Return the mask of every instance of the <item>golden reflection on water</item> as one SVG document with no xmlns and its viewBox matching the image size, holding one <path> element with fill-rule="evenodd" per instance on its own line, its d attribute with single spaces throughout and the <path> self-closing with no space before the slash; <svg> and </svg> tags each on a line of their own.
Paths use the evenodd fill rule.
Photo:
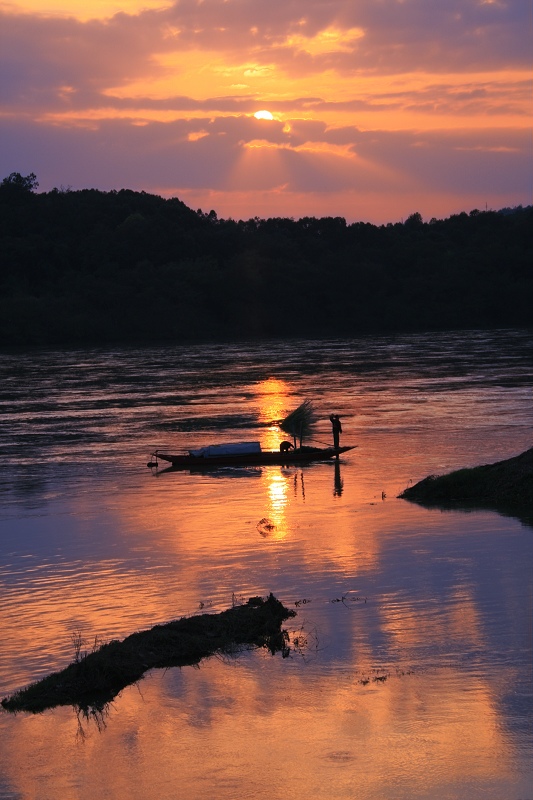
<svg viewBox="0 0 533 800">
<path fill-rule="evenodd" d="M 276 422 L 281 421 L 287 414 L 289 387 L 285 381 L 272 377 L 255 385 L 254 389 L 259 405 L 259 412 L 258 416 L 261 423 L 268 424 L 268 428 L 264 431 L 262 445 L 265 450 L 278 450 L 281 442 L 287 437 Z M 288 525 L 286 517 L 286 511 L 289 500 L 290 484 L 293 479 L 296 494 L 297 471 L 284 471 L 277 468 L 266 468 L 263 472 L 263 479 L 266 484 L 266 493 L 268 500 L 268 511 L 263 524 L 259 529 L 262 535 L 277 539 L 284 539 L 288 532 Z"/>
<path fill-rule="evenodd" d="M 454 670 L 439 670 L 432 674 L 390 675 L 385 682 L 362 684 L 360 672 L 345 668 L 318 674 L 311 667 L 301 673 L 280 659 L 258 654 L 249 660 L 208 661 L 198 671 L 190 668 L 153 673 L 138 687 L 125 690 L 100 734 L 92 724 L 85 724 L 85 741 L 76 740 L 76 721 L 72 712 L 60 711 L 36 717 L 21 717 L 2 749 L 6 775 L 12 788 L 23 798 L 96 800 L 104 796 L 120 800 L 172 800 L 179 796 L 191 800 L 207 796 L 272 798 L 291 797 L 297 800 L 333 797 L 344 800 L 356 797 L 366 800 L 457 797 L 456 787 L 471 787 L 470 797 L 485 798 L 483 783 L 512 781 L 513 750 L 495 714 L 495 701 L 488 683 L 472 676 L 466 688 Z M 44 771 L 48 777 L 43 787 L 39 779 Z"/>
<path fill-rule="evenodd" d="M 464 642 L 466 649 L 483 647 L 485 643 L 483 633 L 483 627 L 471 588 L 460 587 L 452 590 L 445 606 L 438 609 L 432 607 L 425 600 L 425 609 L 412 602 L 398 601 L 391 597 L 384 607 L 381 618 L 381 629 L 396 640 L 401 648 L 416 647 L 434 638 L 443 646 L 448 642 L 452 648 L 457 648 L 459 642 Z"/>
<path fill-rule="evenodd" d="M 496 458 L 495 429 L 502 457 L 518 453 L 530 406 L 518 417 L 509 405 L 508 388 L 489 408 L 506 422 L 486 428 L 487 384 L 474 382 L 470 391 L 442 391 L 442 381 L 417 383 L 418 363 L 396 383 L 384 373 L 375 380 L 354 369 L 341 384 L 325 370 L 320 390 L 310 378 L 300 385 L 343 418 L 343 443 L 360 445 L 339 462 L 298 469 L 266 468 L 209 475 L 182 473 L 154 476 L 145 467 L 144 445 L 131 440 L 135 422 L 130 405 L 112 407 L 105 435 L 129 447 L 116 472 L 96 469 L 96 455 L 115 460 L 107 442 L 95 444 L 93 469 L 20 494 L 16 519 L 2 518 L 5 563 L 0 565 L 2 618 L 0 690 L 4 695 L 73 660 L 72 633 L 81 628 L 90 648 L 95 636 L 118 638 L 183 615 L 229 607 L 233 597 L 272 591 L 298 613 L 291 629 L 309 636 L 310 645 L 287 659 L 263 653 L 209 659 L 196 668 L 155 671 L 116 699 L 102 733 L 89 724 L 85 742 L 76 739 L 77 721 L 71 709 L 59 709 L 37 716 L 0 714 L 0 797 L 28 800 L 160 800 L 253 797 L 259 800 L 330 798 L 337 800 L 449 800 L 461 797 L 478 800 L 529 797 L 527 646 L 528 534 L 517 521 L 489 514 L 429 511 L 394 499 L 409 481 Z M 200 430 L 203 415 L 210 421 L 213 397 L 221 400 L 217 413 L 232 420 L 239 397 L 246 397 L 245 418 L 255 421 L 243 436 L 260 439 L 264 449 L 277 449 L 285 436 L 275 424 L 301 402 L 289 382 L 270 377 L 221 399 L 216 389 L 196 395 L 182 414 L 197 416 L 198 430 L 175 427 L 176 409 L 163 397 L 153 413 L 169 426 L 140 428 L 147 442 L 161 435 L 187 447 L 192 439 L 231 435 L 223 425 Z M 77 463 L 78 436 L 69 451 L 62 441 L 46 453 Z M 327 413 L 317 426 L 317 439 L 331 439 Z M 76 431 L 97 430 L 98 408 Z M 264 536 L 257 525 L 267 519 L 272 526 Z"/>
<path fill-rule="evenodd" d="M 268 533 L 278 539 L 284 538 L 287 534 L 287 525 L 285 513 L 289 498 L 290 477 L 275 469 L 269 469 L 265 471 L 265 479 L 267 488 L 268 508 L 268 515 L 267 519 L 272 527 Z"/>
<path fill-rule="evenodd" d="M 71 582 L 41 577 L 31 591 L 19 592 L 4 618 L 4 643 L 11 642 L 15 652 L 41 651 L 44 663 L 64 666 L 73 653 L 57 653 L 57 638 L 68 639 L 76 622 L 88 632 L 109 634 L 120 620 L 118 636 L 195 610 L 214 587 L 225 587 L 227 607 L 231 593 L 225 562 L 236 589 L 255 591 L 254 574 L 287 575 L 285 602 L 294 598 L 290 573 L 294 565 L 318 582 L 337 583 L 357 592 L 360 579 L 384 569 L 386 554 L 406 535 L 410 536 L 409 593 L 391 591 L 365 602 L 333 605 L 330 596 L 312 600 L 287 627 L 316 628 L 318 648 L 285 660 L 265 654 L 202 662 L 199 669 L 155 671 L 137 686 L 125 690 L 112 706 L 106 728 L 100 734 L 93 724 L 84 743 L 76 742 L 76 721 L 72 711 L 57 710 L 38 717 L 3 718 L 10 731 L 0 745 L 0 759 L 9 784 L 25 800 L 96 800 L 108 795 L 116 800 L 174 800 L 177 791 L 188 800 L 215 795 L 221 798 L 334 797 L 340 800 L 411 800 L 414 784 L 420 797 L 451 798 L 455 787 L 512 782 L 515 752 L 498 708 L 501 687 L 475 670 L 466 672 L 447 655 L 429 670 L 426 663 L 374 670 L 380 663 L 375 637 L 387 639 L 395 653 L 417 653 L 430 641 L 438 651 L 450 642 L 450 652 L 475 651 L 484 646 L 484 622 L 477 603 L 474 585 L 463 579 L 444 599 L 433 593 L 412 594 L 432 576 L 420 574 L 420 564 L 437 562 L 429 547 L 439 536 L 438 524 L 424 543 L 430 514 L 400 502 L 356 504 L 355 472 L 339 468 L 348 478 L 342 497 L 332 497 L 336 469 L 331 463 L 309 469 L 264 468 L 256 477 L 229 478 L 175 473 L 145 479 L 150 491 L 109 492 L 107 531 L 121 530 L 120 551 L 129 548 L 146 559 L 137 571 L 110 560 L 80 572 L 74 595 Z M 264 517 L 274 525 L 268 537 L 262 537 L 256 525 Z M 343 637 L 347 643 L 339 660 L 327 656 Z M 460 572 L 469 566 L 461 553 L 455 558 Z M 403 531 L 402 509 L 408 516 L 407 532 Z M 512 669 L 500 680 L 513 681 Z M 447 549 L 440 558 L 450 561 Z M 481 791 L 468 796 L 483 798 Z"/>
<path fill-rule="evenodd" d="M 272 377 L 253 385 L 252 390 L 257 399 L 259 421 L 263 424 L 272 423 L 263 431 L 262 445 L 265 450 L 278 450 L 280 443 L 286 436 L 275 423 L 282 420 L 288 414 L 287 403 L 287 398 L 290 392 L 289 386 L 285 381 Z"/>
</svg>

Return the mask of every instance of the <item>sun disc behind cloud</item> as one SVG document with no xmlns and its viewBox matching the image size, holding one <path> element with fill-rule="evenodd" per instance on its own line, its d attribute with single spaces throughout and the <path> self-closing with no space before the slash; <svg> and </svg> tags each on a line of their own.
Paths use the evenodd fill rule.
<svg viewBox="0 0 533 800">
<path fill-rule="evenodd" d="M 274 118 L 271 112 L 270 112 L 266 110 L 262 110 L 255 112 L 254 116 L 256 119 L 263 120 L 273 120 Z"/>
</svg>

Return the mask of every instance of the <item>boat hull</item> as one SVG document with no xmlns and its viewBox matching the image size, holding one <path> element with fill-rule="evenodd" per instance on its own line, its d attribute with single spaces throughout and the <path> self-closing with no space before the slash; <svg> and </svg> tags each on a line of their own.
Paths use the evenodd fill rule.
<svg viewBox="0 0 533 800">
<path fill-rule="evenodd" d="M 277 451 L 267 451 L 261 452 L 213 456 L 209 457 L 201 456 L 194 456 L 190 454 L 170 454 L 158 450 L 154 452 L 149 466 L 157 466 L 158 459 L 168 462 L 175 468 L 200 469 L 207 469 L 228 466 L 240 467 L 245 466 L 261 466 L 276 465 L 283 466 L 303 464 L 335 458 L 348 451 L 354 449 L 355 446 L 344 446 L 337 448 L 320 448 L 304 447 L 284 453 Z"/>
</svg>

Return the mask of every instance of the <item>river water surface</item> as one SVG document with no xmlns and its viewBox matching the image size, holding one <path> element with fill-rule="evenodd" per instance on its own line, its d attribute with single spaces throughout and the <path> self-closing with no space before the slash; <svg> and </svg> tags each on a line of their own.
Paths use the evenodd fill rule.
<svg viewBox="0 0 533 800">
<path fill-rule="evenodd" d="M 0 693 L 2 697 L 68 664 L 74 657 L 74 639 L 81 634 L 87 647 L 185 615 L 219 611 L 242 599 L 272 592 L 298 615 L 287 623 L 292 648 L 289 658 L 258 651 L 208 659 L 195 668 L 153 670 L 137 685 L 125 689 L 101 719 L 80 719 L 70 707 L 33 715 L 0 713 L 0 800 L 159 800 L 208 798 L 405 800 L 418 799 L 531 800 L 533 796 L 532 739 L 532 660 L 533 522 L 484 510 L 428 510 L 396 498 L 404 488 L 423 477 L 515 456 L 533 445 L 533 332 L 480 331 L 346 340 L 247 343 L 205 346 L 0 353 Z M 340 443 L 358 445 L 337 464 L 219 470 L 209 473 L 151 471 L 146 464 L 156 446 L 179 450 L 217 442 L 259 440 L 265 448 L 276 447 L 284 436 L 274 423 L 306 399 L 312 400 L 319 417 L 313 439 L 331 443 L 330 412 L 339 413 L 344 428 Z"/>
</svg>

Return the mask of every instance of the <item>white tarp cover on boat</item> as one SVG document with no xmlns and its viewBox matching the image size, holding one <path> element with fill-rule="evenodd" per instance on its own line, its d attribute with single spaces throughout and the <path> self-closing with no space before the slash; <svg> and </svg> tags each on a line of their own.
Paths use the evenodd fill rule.
<svg viewBox="0 0 533 800">
<path fill-rule="evenodd" d="M 241 442 L 235 443 L 212 445 L 189 451 L 192 456 L 199 457 L 216 457 L 228 455 L 241 455 L 246 454 L 261 453 L 261 447 L 260 442 Z"/>
</svg>

